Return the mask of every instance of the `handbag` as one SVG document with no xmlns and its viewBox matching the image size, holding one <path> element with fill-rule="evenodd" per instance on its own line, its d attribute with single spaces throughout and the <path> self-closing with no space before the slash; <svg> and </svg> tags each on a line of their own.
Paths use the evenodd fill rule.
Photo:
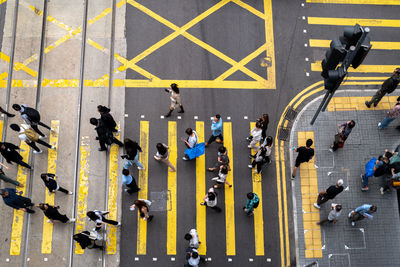
<svg viewBox="0 0 400 267">
<path fill-rule="evenodd" d="M 205 143 L 203 142 L 204 143 L 200 143 L 193 147 L 194 148 L 185 149 L 185 154 L 190 158 L 188 159 L 193 159 L 198 157 L 204 154 L 205 152 Z"/>
</svg>

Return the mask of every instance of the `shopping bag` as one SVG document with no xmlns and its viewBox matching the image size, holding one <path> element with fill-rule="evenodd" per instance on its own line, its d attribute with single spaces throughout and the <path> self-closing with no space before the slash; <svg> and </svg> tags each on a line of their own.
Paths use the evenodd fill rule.
<svg viewBox="0 0 400 267">
<path fill-rule="evenodd" d="M 365 176 L 368 178 L 373 176 L 374 174 L 374 173 L 373 169 L 375 165 L 376 159 L 374 156 L 373 158 L 366 163 L 365 168 Z"/>
<path fill-rule="evenodd" d="M 185 149 L 185 154 L 190 158 L 188 159 L 193 159 L 202 155 L 205 153 L 205 142 L 197 144 L 194 148 L 189 149 Z"/>
</svg>

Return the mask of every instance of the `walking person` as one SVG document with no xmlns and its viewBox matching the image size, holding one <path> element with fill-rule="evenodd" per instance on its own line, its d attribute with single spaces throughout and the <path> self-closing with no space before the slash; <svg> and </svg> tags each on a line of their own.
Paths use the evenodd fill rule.
<svg viewBox="0 0 400 267">
<path fill-rule="evenodd" d="M 216 185 L 214 185 L 215 190 L 216 189 L 220 188 L 223 184 L 227 184 L 230 188 L 231 187 L 233 186 L 226 180 L 228 173 L 228 167 L 225 165 L 221 165 L 220 168 L 219 173 L 217 177 L 212 178 L 213 181 L 216 181 Z"/>
<path fill-rule="evenodd" d="M 171 89 L 165 89 L 166 92 L 170 94 L 170 99 L 171 101 L 170 108 L 169 112 L 164 116 L 166 117 L 170 117 L 173 111 L 177 105 L 181 108 L 180 109 L 178 112 L 179 113 L 184 113 L 184 111 L 183 107 L 181 103 L 180 92 L 177 84 L 175 83 L 173 83 L 170 85 Z"/>
<path fill-rule="evenodd" d="M 326 219 L 322 220 L 319 222 L 317 222 L 317 225 L 321 225 L 327 222 L 335 224 L 340 216 L 342 211 L 342 205 L 333 203 L 331 205 L 331 210 Z"/>
<path fill-rule="evenodd" d="M 6 159 L 7 163 L 12 164 L 12 162 L 14 162 L 26 168 L 31 169 L 33 168 L 28 164 L 23 161 L 23 158 L 17 150 L 19 150 L 21 149 L 17 146 L 11 143 L 5 142 L 0 142 L 0 152 L 2 156 Z M 21 151 L 23 151 L 22 148 Z"/>
<path fill-rule="evenodd" d="M 199 237 L 196 229 L 191 229 L 188 234 L 187 232 L 184 237 L 185 239 L 185 240 L 189 241 L 189 247 L 198 249 L 201 242 L 199 241 Z"/>
<path fill-rule="evenodd" d="M 205 262 L 205 260 L 202 256 L 201 258 L 200 256 L 197 249 L 192 247 L 188 247 L 186 250 L 186 256 L 187 264 L 183 265 L 186 267 L 198 267 L 200 263 L 201 262 Z"/>
<path fill-rule="evenodd" d="M 31 199 L 22 196 L 20 195 L 24 192 L 20 191 L 15 190 L 17 189 L 7 188 L 3 188 L 5 189 L 0 189 L 0 194 L 2 197 L 5 204 L 17 210 L 21 210 L 25 212 L 31 213 L 35 213 L 36 212 L 30 208 L 34 206 L 34 203 L 32 203 Z"/>
<path fill-rule="evenodd" d="M 130 174 L 130 173 L 128 169 L 123 169 L 122 172 L 122 184 L 129 188 L 124 189 L 124 191 L 130 194 L 137 192 L 138 192 L 141 190 L 137 185 L 136 181 L 135 180 Z"/>
<path fill-rule="evenodd" d="M 205 205 L 203 206 L 209 207 L 214 210 L 218 212 L 220 212 L 222 211 L 220 207 L 217 206 L 217 195 L 213 187 L 211 188 L 210 188 L 204 198 L 203 197 L 204 202 L 201 202 L 200 205 Z"/>
<path fill-rule="evenodd" d="M 105 248 L 101 245 L 96 244 L 96 241 L 99 241 L 97 233 L 87 231 L 83 231 L 83 232 L 73 235 L 73 239 L 79 244 L 82 249 L 90 248 L 88 249 L 97 248 L 101 250 L 102 250 Z"/>
<path fill-rule="evenodd" d="M 351 120 L 343 124 L 339 125 L 339 131 L 335 136 L 334 142 L 330 147 L 329 151 L 332 152 L 336 151 L 339 148 L 343 148 L 345 142 L 348 137 L 352 131 L 355 125 L 355 121 L 353 120 Z"/>
<path fill-rule="evenodd" d="M 12 117 L 13 117 L 16 115 L 9 113 L 1 107 L 0 108 L 0 113 L 2 113 L 6 115 L 11 118 Z"/>
<path fill-rule="evenodd" d="M 21 186 L 21 184 L 17 181 L 10 178 L 5 174 L 2 168 L 0 168 L 0 180 L 4 180 L 2 181 L 13 184 L 17 186 Z M 1 163 L 0 162 L 0 166 L 1 166 L 7 169 L 8 170 L 9 168 L 5 165 Z"/>
<path fill-rule="evenodd" d="M 263 116 L 258 120 L 260 121 L 262 125 L 261 130 L 262 128 L 262 137 L 261 141 L 264 142 L 265 142 L 265 140 L 267 136 L 266 132 L 267 132 L 269 121 L 269 115 L 267 114 L 263 114 Z"/>
<path fill-rule="evenodd" d="M 62 187 L 60 187 L 55 179 L 55 178 L 59 178 L 54 174 L 50 173 L 42 173 L 41 176 L 40 176 L 43 181 L 45 185 L 48 189 L 49 191 L 49 195 L 50 195 L 56 191 L 59 191 L 64 193 L 68 195 L 72 195 L 74 193 L 70 191 L 65 189 Z"/>
<path fill-rule="evenodd" d="M 98 104 L 97 109 L 101 116 L 100 120 L 101 120 L 106 128 L 113 132 L 118 132 L 117 128 L 116 130 L 117 125 L 113 117 L 110 113 L 110 109 L 104 106 Z"/>
<path fill-rule="evenodd" d="M 364 204 L 364 205 L 358 207 L 354 210 L 353 210 L 348 214 L 348 218 L 351 220 L 351 224 L 354 228 L 356 220 L 357 221 L 362 220 L 365 218 L 367 218 L 371 220 L 373 219 L 373 213 L 376 212 L 377 208 L 376 206 L 368 204 Z"/>
<path fill-rule="evenodd" d="M 247 193 L 246 205 L 243 207 L 243 211 L 249 216 L 252 216 L 254 213 L 254 209 L 258 207 L 260 199 L 259 198 L 257 194 L 253 192 L 248 192 L 250 193 Z"/>
<path fill-rule="evenodd" d="M 70 219 L 65 215 L 60 214 L 58 210 L 61 207 L 59 206 L 53 206 L 47 203 L 41 203 L 35 206 L 39 208 L 40 208 L 48 219 L 47 223 L 48 222 L 49 222 L 53 224 L 57 223 L 55 221 L 57 220 L 63 222 L 61 223 L 65 223 L 70 222 L 71 223 L 76 221 L 75 217 Z"/>
<path fill-rule="evenodd" d="M 120 157 L 127 160 L 124 165 L 124 168 L 127 169 L 135 163 L 137 167 L 140 171 L 145 169 L 143 165 L 139 160 L 139 152 L 142 152 L 142 150 L 138 143 L 133 141 L 129 138 L 125 138 L 123 144 L 125 151 L 126 154 Z"/>
<path fill-rule="evenodd" d="M 366 101 L 365 104 L 369 109 L 373 103 L 375 108 L 376 107 L 383 97 L 387 94 L 391 94 L 397 87 L 400 81 L 400 68 L 396 68 L 392 74 L 390 78 L 386 79 L 381 86 L 381 90 L 380 88 L 375 94 L 370 101 Z"/>
<path fill-rule="evenodd" d="M 105 126 L 103 121 L 99 119 L 94 118 L 90 118 L 90 124 L 96 126 L 97 137 L 94 139 L 99 141 L 100 147 L 97 151 L 103 151 L 107 150 L 106 144 L 110 146 L 113 142 L 114 143 L 121 147 L 123 146 L 123 143 L 119 141 L 119 140 L 115 138 L 111 130 Z"/>
<path fill-rule="evenodd" d="M 312 158 L 314 155 L 314 149 L 312 148 L 311 147 L 313 143 L 313 140 L 309 139 L 306 141 L 306 145 L 305 147 L 303 146 L 297 148 L 293 147 L 293 151 L 298 152 L 297 158 L 296 156 L 295 166 L 292 173 L 292 179 L 294 179 L 295 178 L 297 169 L 302 163 L 307 162 L 312 159 Z"/>
<path fill-rule="evenodd" d="M 336 184 L 329 187 L 325 190 L 320 192 L 319 193 L 316 204 L 315 202 L 314 205 L 314 207 L 318 209 L 320 209 L 320 205 L 321 205 L 331 199 L 334 199 L 338 194 L 342 192 L 344 188 L 343 185 L 343 181 L 344 180 L 340 179 L 336 182 Z"/>
<path fill-rule="evenodd" d="M 11 124 L 10 127 L 13 130 L 19 133 L 18 138 L 22 141 L 23 141 L 28 145 L 34 149 L 34 153 L 42 153 L 42 150 L 37 147 L 36 142 L 51 149 L 55 150 L 57 148 L 39 139 L 39 135 L 28 126 L 30 125 L 23 124 L 22 123 L 20 128 L 17 124 Z"/>
<path fill-rule="evenodd" d="M 88 218 L 96 223 L 95 230 L 95 231 L 99 231 L 101 228 L 101 226 L 107 223 L 115 226 L 119 226 L 122 224 L 118 222 L 113 220 L 110 220 L 104 217 L 109 213 L 109 211 L 105 211 L 95 210 L 93 211 L 89 211 L 86 213 Z"/>
<path fill-rule="evenodd" d="M 255 126 L 251 131 L 251 135 L 245 139 L 251 142 L 250 143 L 247 147 L 253 149 L 258 150 L 259 148 L 258 144 L 261 140 L 262 136 L 262 126 L 261 122 L 256 122 Z"/>
<path fill-rule="evenodd" d="M 390 163 L 389 159 L 392 154 L 391 152 L 386 152 L 384 155 L 379 157 L 375 162 L 375 164 L 372 170 L 374 178 L 375 177 L 377 177 L 385 175 L 390 173 L 390 168 L 389 163 Z M 365 192 L 369 190 L 368 184 L 369 178 L 373 176 L 371 175 L 367 175 L 367 173 L 361 175 L 362 182 L 362 186 L 361 191 Z"/>
<path fill-rule="evenodd" d="M 196 146 L 198 141 L 198 137 L 196 131 L 195 131 L 191 128 L 187 128 L 185 131 L 185 132 L 188 136 L 187 140 L 183 139 L 180 140 L 184 141 L 187 147 L 187 148 L 191 149 L 195 147 Z M 182 159 L 186 161 L 189 160 L 189 156 L 185 154 L 183 158 Z"/>
<path fill-rule="evenodd" d="M 31 126 L 33 130 L 37 132 L 40 136 L 45 137 L 45 135 L 38 129 L 38 125 L 39 125 L 48 129 L 48 130 L 55 131 L 52 128 L 40 121 L 40 114 L 36 109 L 26 106 L 28 105 L 22 104 L 21 106 L 17 104 L 13 104 L 12 107 L 15 110 L 20 112 L 22 117 L 27 124 Z"/>
<path fill-rule="evenodd" d="M 215 141 L 218 143 L 223 143 L 223 134 L 222 136 L 223 125 L 222 120 L 220 114 L 216 114 L 213 119 L 212 122 L 211 128 L 212 134 L 209 139 L 208 142 L 205 143 L 205 147 L 206 147 L 210 144 Z"/>
<path fill-rule="evenodd" d="M 169 168 L 168 170 L 172 172 L 175 172 L 176 170 L 169 160 L 169 150 L 168 152 L 169 147 L 166 144 L 162 143 L 158 143 L 157 142 L 156 147 L 157 151 L 155 156 L 154 154 L 154 159 L 158 161 L 160 161 L 166 164 Z"/>
<path fill-rule="evenodd" d="M 386 117 L 381 121 L 383 122 L 379 122 L 378 125 L 379 130 L 385 129 L 390 123 L 400 116 L 400 97 L 397 98 L 397 102 L 395 105 L 392 109 L 388 111 Z"/>
<path fill-rule="evenodd" d="M 252 169 L 257 166 L 257 169 L 254 171 L 257 173 L 261 173 L 263 164 L 266 163 L 270 164 L 271 162 L 270 156 L 272 152 L 272 145 L 273 139 L 270 135 L 265 139 L 264 143 L 254 156 L 255 157 L 253 161 L 251 162 L 253 163 L 247 166 Z M 250 157 L 253 158 L 253 156 Z"/>
<path fill-rule="evenodd" d="M 138 199 L 134 201 L 133 205 L 130 206 L 130 210 L 132 211 L 136 209 L 137 208 L 139 212 L 140 216 L 144 221 L 148 221 L 148 222 L 152 221 L 153 217 L 154 217 L 153 215 L 149 215 L 149 208 L 151 205 L 151 201 L 143 199 Z"/>
<path fill-rule="evenodd" d="M 229 160 L 229 158 L 227 154 L 227 150 L 226 147 L 222 146 L 221 145 L 218 149 L 218 153 L 217 162 L 214 167 L 211 167 L 207 169 L 208 171 L 213 172 L 217 170 L 220 170 L 220 167 L 223 165 L 227 166 L 228 171 L 230 171 Z"/>
</svg>

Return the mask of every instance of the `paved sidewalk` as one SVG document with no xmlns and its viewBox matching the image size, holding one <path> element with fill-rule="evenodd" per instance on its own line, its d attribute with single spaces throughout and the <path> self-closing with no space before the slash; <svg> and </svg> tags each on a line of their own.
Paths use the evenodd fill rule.
<svg viewBox="0 0 400 267">
<path fill-rule="evenodd" d="M 313 266 L 400 266 L 400 256 L 397 251 L 400 246 L 400 229 L 397 196 L 395 191 L 381 195 L 379 189 L 383 181 L 379 178 L 370 178 L 369 192 L 362 192 L 360 174 L 364 172 L 365 163 L 373 156 L 377 157 L 383 153 L 386 148 L 390 150 L 395 149 L 400 143 L 399 133 L 395 128 L 400 121 L 394 121 L 386 130 L 378 131 L 377 123 L 383 119 L 387 108 L 393 106 L 398 94 L 397 90 L 391 98 L 386 98 L 374 109 L 366 110 L 363 97 L 370 97 L 373 92 L 365 91 L 350 90 L 337 92 L 329 107 L 327 112 L 321 113 L 313 127 L 309 123 L 322 98 L 307 104 L 298 115 L 292 129 L 290 147 L 305 145 L 306 138 L 314 136 L 315 155 L 314 160 L 302 165 L 296 179 L 292 182 L 295 219 L 296 217 L 297 262 L 298 266 L 304 266 L 316 262 Z M 328 150 L 337 130 L 337 125 L 352 119 L 356 121 L 356 125 L 346 142 L 344 148 L 333 153 Z M 318 192 L 324 190 L 335 183 L 340 178 L 344 180 L 345 190 L 334 199 L 322 205 L 320 210 L 316 209 L 313 205 L 317 198 Z M 365 219 L 356 223 L 355 228 L 351 225 L 346 215 L 353 209 L 365 203 L 376 205 L 377 210 L 372 221 Z M 343 208 L 342 215 L 336 224 L 326 224 L 320 227 L 316 222 L 327 217 L 332 202 L 342 204 Z M 293 167 L 297 152 L 291 155 L 291 167 Z M 291 173 L 287 173 L 287 179 L 290 179 Z"/>
</svg>

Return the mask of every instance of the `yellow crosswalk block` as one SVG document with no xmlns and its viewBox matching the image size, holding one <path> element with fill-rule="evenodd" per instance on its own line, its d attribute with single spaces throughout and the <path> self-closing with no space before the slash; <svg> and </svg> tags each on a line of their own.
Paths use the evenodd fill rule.
<svg viewBox="0 0 400 267">
<path fill-rule="evenodd" d="M 196 158 L 196 224 L 197 232 L 199 236 L 201 243 L 198 249 L 200 255 L 206 255 L 207 250 L 206 235 L 206 207 L 199 204 L 204 201 L 203 200 L 206 191 L 205 184 L 205 155 Z M 204 121 L 196 121 L 196 130 L 198 137 L 198 143 L 204 142 Z"/>
<path fill-rule="evenodd" d="M 20 255 L 21 245 L 21 240 L 23 227 L 24 213 L 23 211 L 17 210 L 14 209 L 13 218 L 11 237 L 10 250 L 10 255 Z M 22 185 L 15 189 L 23 192 L 21 196 L 26 196 L 26 189 L 27 177 L 29 170 L 26 168 L 19 165 L 17 175 L 17 181 Z M 21 141 L 20 147 L 21 151 L 20 153 L 23 158 L 23 162 L 28 162 L 29 156 L 30 147 L 26 143 Z"/>
<path fill-rule="evenodd" d="M 400 5 L 400 1 L 396 0 L 306 0 L 307 3 L 315 3 L 334 4 L 352 4 L 371 5 Z"/>
<path fill-rule="evenodd" d="M 372 49 L 375 50 L 400 50 L 400 42 L 394 42 L 376 41 L 371 41 Z M 319 47 L 326 48 L 330 47 L 331 40 L 319 39 L 309 39 L 309 43 L 310 47 Z"/>
<path fill-rule="evenodd" d="M 0 140 L 2 140 L 3 125 L 4 121 L 2 119 L 0 122 Z"/>
<path fill-rule="evenodd" d="M 399 66 L 397 65 L 363 65 L 365 64 L 361 65 L 356 69 L 355 69 L 351 67 L 348 69 L 348 72 L 361 73 L 391 73 Z M 311 63 L 311 70 L 314 71 L 322 71 L 321 61 L 316 61 L 315 63 Z"/>
<path fill-rule="evenodd" d="M 170 209 L 168 209 L 167 214 L 167 255 L 176 255 L 176 247 L 177 225 L 177 173 L 168 171 L 168 190 L 170 193 L 169 205 Z M 177 125 L 176 121 L 168 121 L 168 145 L 170 150 L 169 159 L 172 165 L 176 167 L 177 157 Z"/>
<path fill-rule="evenodd" d="M 398 96 L 384 96 L 377 106 L 375 108 L 372 104 L 371 108 L 369 108 L 365 105 L 365 101 L 371 101 L 371 95 L 366 97 L 333 97 L 327 108 L 328 111 L 335 111 L 358 110 L 387 110 L 392 109 L 397 102 Z"/>
<path fill-rule="evenodd" d="M 148 162 L 149 140 L 149 121 L 140 121 L 140 146 L 142 149 L 142 153 L 140 153 L 139 160 L 143 165 L 145 169 L 139 171 L 139 186 L 141 189 L 138 194 L 138 199 L 147 199 L 148 195 Z M 147 239 L 147 221 L 142 220 L 138 211 L 137 226 L 137 255 L 146 255 Z"/>
<path fill-rule="evenodd" d="M 49 144 L 55 146 L 57 150 L 48 149 L 48 162 L 47 173 L 57 174 L 56 173 L 57 152 L 58 148 L 58 136 L 60 124 L 60 120 L 51 120 L 51 127 L 55 131 L 50 131 Z M 43 254 L 51 254 L 52 250 L 52 242 L 53 228 L 53 224 L 47 221 L 47 217 L 43 215 L 43 226 L 42 239 L 41 250 Z M 46 187 L 45 192 L 45 203 L 52 205 L 54 205 L 54 194 L 49 195 Z"/>
<path fill-rule="evenodd" d="M 323 17 L 308 17 L 308 24 L 323 25 L 349 26 L 353 26 L 358 23 L 358 24 L 362 26 L 377 27 L 400 27 L 400 20 L 390 19 L 372 19 L 350 18 L 345 18 Z"/>
</svg>

